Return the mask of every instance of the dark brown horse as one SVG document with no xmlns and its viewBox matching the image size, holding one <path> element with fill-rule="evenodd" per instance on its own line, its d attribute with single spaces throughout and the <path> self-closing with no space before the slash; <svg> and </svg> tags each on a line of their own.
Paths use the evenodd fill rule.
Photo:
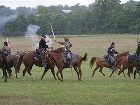
<svg viewBox="0 0 140 105">
<path fill-rule="evenodd" d="M 48 54 L 44 54 L 48 56 L 45 56 L 49 58 L 53 61 L 54 61 L 54 62 L 56 65 L 58 69 L 57 73 L 56 74 L 59 80 L 62 81 L 63 81 L 63 73 L 62 72 L 64 68 L 67 68 L 66 64 L 64 62 L 64 58 L 62 57 L 62 53 L 64 50 L 64 48 L 58 48 L 58 49 L 51 52 L 47 55 Z M 76 71 L 78 79 L 79 80 L 81 80 L 82 74 L 81 66 L 82 62 L 82 61 L 86 61 L 87 59 L 87 53 L 85 53 L 84 57 L 82 57 L 76 54 L 76 61 L 72 63 L 72 67 L 73 66 L 75 71 Z M 60 79 L 59 74 L 60 72 L 61 77 Z"/>
<path fill-rule="evenodd" d="M 23 71 L 23 79 L 24 77 L 26 72 L 28 72 L 29 75 L 32 76 L 31 72 L 33 65 L 35 65 L 39 67 L 42 67 L 42 61 L 40 60 L 36 60 L 35 61 L 34 56 L 36 52 L 37 51 L 29 51 L 25 52 L 21 52 L 23 53 L 19 55 L 21 56 L 18 57 L 23 58 L 19 60 L 17 65 L 17 69 L 19 72 L 20 68 L 20 67 L 22 63 L 22 61 L 25 67 Z M 42 80 L 46 72 L 50 69 L 51 69 L 51 71 L 54 77 L 54 79 L 56 79 L 54 69 L 55 65 L 54 64 L 50 59 L 46 59 L 47 64 L 47 68 L 46 66 L 43 74 L 41 78 L 41 80 Z"/>
<path fill-rule="evenodd" d="M 96 64 L 96 66 L 94 70 L 93 69 L 93 74 L 92 75 L 93 77 L 97 69 L 99 69 L 99 72 L 104 75 L 102 76 L 106 76 L 105 75 L 102 71 L 104 67 L 109 68 L 110 68 L 110 64 L 106 61 L 103 60 L 102 62 L 102 58 L 94 57 L 92 57 L 90 63 L 90 68 L 92 68 L 95 62 Z M 123 56 L 126 56 L 130 53 L 128 52 L 124 52 L 119 54 L 116 56 L 116 63 L 117 61 L 117 60 Z M 114 72 L 115 71 L 112 71 L 112 75 Z M 124 75 L 125 77 L 125 74 Z"/>
<path fill-rule="evenodd" d="M 12 72 L 11 68 L 14 67 L 15 69 L 16 77 L 17 79 L 17 73 L 18 73 L 16 68 L 17 64 L 18 58 L 16 54 L 14 55 L 8 55 L 6 58 L 6 60 L 2 54 L 0 54 L 0 67 L 3 71 L 3 78 L 4 76 L 4 63 L 7 63 L 6 64 L 7 68 L 6 66 L 7 70 L 6 72 L 5 70 L 6 74 L 7 77 L 4 78 L 7 78 L 8 77 L 7 72 L 9 75 L 9 77 L 12 76 Z M 6 61 L 4 62 L 4 58 Z M 7 81 L 7 80 L 6 79 L 6 81 Z"/>
</svg>

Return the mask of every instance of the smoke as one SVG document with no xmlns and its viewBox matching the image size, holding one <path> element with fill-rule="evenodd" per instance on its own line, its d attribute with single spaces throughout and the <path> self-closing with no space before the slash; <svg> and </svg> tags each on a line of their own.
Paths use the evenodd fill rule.
<svg viewBox="0 0 140 105">
<path fill-rule="evenodd" d="M 34 44 L 36 44 L 32 47 L 35 49 L 39 46 L 39 40 L 40 40 L 37 34 L 37 32 L 40 28 L 40 26 L 35 25 L 31 24 L 30 25 L 29 24 L 25 33 L 25 37 L 29 37 L 33 43 Z M 53 43 L 51 38 L 47 35 L 46 36 L 45 34 L 46 38 L 45 41 L 46 39 L 46 43 L 49 47 L 53 47 L 52 46 Z"/>
<path fill-rule="evenodd" d="M 16 19 L 17 17 L 17 15 L 13 15 L 9 16 L 0 16 L 0 36 L 3 32 L 3 26 L 9 21 L 13 19 Z"/>
<path fill-rule="evenodd" d="M 34 44 L 35 42 L 35 46 L 33 46 L 33 48 L 37 48 L 38 46 L 39 36 L 38 38 L 37 31 L 39 30 L 40 26 L 35 25 L 31 24 L 30 25 L 29 24 L 25 33 L 25 37 L 29 37 Z"/>
</svg>

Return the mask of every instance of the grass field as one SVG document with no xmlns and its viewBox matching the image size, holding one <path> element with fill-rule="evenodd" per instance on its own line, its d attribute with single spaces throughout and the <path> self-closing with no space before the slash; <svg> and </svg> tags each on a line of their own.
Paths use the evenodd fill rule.
<svg viewBox="0 0 140 105">
<path fill-rule="evenodd" d="M 66 69 L 63 71 L 64 77 L 64 82 L 54 80 L 52 75 L 50 71 L 46 74 L 44 79 L 41 82 L 40 78 L 43 72 L 42 69 L 34 66 L 32 70 L 34 80 L 27 74 L 24 81 L 22 78 L 22 71 L 20 72 L 18 80 L 14 76 L 6 82 L 8 83 L 4 83 L 3 79 L 0 79 L 0 105 L 140 105 L 140 79 L 132 80 L 127 77 L 124 78 L 122 74 L 119 79 L 120 80 L 116 80 L 115 74 L 112 78 L 108 78 L 111 72 L 110 69 L 104 69 L 103 72 L 107 75 L 104 78 L 98 71 L 95 73 L 95 77 L 91 77 L 92 71 L 93 70 L 89 70 L 89 62 L 91 57 L 94 56 L 101 57 L 106 54 L 106 50 L 110 43 L 106 35 L 96 35 L 92 37 L 74 37 L 70 38 L 73 44 L 73 51 L 83 56 L 85 52 L 88 52 L 89 58 L 87 62 L 83 62 L 82 69 L 83 74 L 81 82 L 77 80 L 76 73 L 71 71 L 70 69 Z M 126 51 L 130 51 L 131 55 L 135 52 L 137 45 L 136 38 L 139 37 L 138 35 L 114 35 L 112 36 L 108 36 L 111 41 L 115 41 L 117 45 L 116 44 L 116 48 L 119 52 Z M 13 50 L 14 52 L 18 50 L 32 50 L 36 43 L 28 38 L 24 38 L 18 37 L 20 38 L 9 38 L 12 44 Z M 0 47 L 2 46 L 2 42 L 7 38 L 0 38 Z M 60 47 L 58 44 L 54 43 L 54 48 Z M 58 41 L 62 40 L 62 38 L 57 38 Z M 0 70 L 0 77 L 2 77 L 2 73 Z"/>
</svg>

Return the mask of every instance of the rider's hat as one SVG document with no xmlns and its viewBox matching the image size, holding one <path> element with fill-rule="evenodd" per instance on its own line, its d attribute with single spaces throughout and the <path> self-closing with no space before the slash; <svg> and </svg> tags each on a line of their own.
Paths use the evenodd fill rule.
<svg viewBox="0 0 140 105">
<path fill-rule="evenodd" d="M 111 46 L 116 44 L 114 43 L 116 42 L 113 42 L 112 41 Z"/>
</svg>

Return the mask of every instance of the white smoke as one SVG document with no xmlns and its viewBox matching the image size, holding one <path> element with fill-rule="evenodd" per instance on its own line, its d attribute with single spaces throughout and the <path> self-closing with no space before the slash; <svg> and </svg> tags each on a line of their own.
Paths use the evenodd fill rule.
<svg viewBox="0 0 140 105">
<path fill-rule="evenodd" d="M 17 18 L 17 15 L 12 15 L 8 16 L 0 16 L 0 34 L 4 33 L 3 32 L 3 27 L 8 21 L 13 20 Z"/>
<path fill-rule="evenodd" d="M 35 45 L 33 47 L 35 50 L 39 45 L 39 40 L 40 40 L 37 34 L 38 29 L 39 31 L 40 26 L 35 25 L 31 24 L 30 25 L 29 24 L 25 33 L 25 37 L 29 37 L 31 39 Z M 52 47 L 53 42 L 52 42 L 51 38 L 47 35 L 45 35 L 46 37 L 46 44 L 50 47 Z"/>
<path fill-rule="evenodd" d="M 29 24 L 25 33 L 25 37 L 29 37 L 33 42 L 34 43 L 35 43 L 34 47 L 32 48 L 37 48 L 38 46 L 39 36 L 38 38 L 37 31 L 39 30 L 40 26 L 35 25 L 31 24 L 30 25 Z"/>
<path fill-rule="evenodd" d="M 46 44 L 50 47 L 52 47 L 53 42 L 51 38 L 50 39 L 49 35 L 44 35 L 46 36 L 46 40 L 45 38 L 46 42 Z"/>
</svg>

